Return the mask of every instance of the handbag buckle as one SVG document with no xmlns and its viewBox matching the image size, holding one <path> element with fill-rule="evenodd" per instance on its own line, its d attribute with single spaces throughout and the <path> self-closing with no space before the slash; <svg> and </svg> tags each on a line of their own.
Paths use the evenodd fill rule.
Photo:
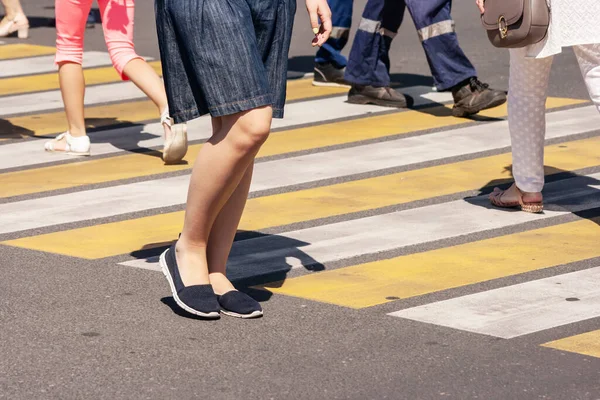
<svg viewBox="0 0 600 400">
<path fill-rule="evenodd" d="M 506 39 L 508 31 L 508 26 L 505 18 L 504 15 L 500 15 L 498 19 L 498 28 L 501 40 L 502 39 Z"/>
</svg>

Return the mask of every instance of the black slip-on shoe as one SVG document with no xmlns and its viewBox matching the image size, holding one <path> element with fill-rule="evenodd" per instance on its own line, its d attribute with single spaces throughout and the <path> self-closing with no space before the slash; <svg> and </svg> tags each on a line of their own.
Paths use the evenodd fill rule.
<svg viewBox="0 0 600 400">
<path fill-rule="evenodd" d="M 246 294 L 236 290 L 232 290 L 220 296 L 216 296 L 221 307 L 221 312 L 227 315 L 244 319 L 261 317 L 263 314 L 262 308 L 258 302 Z"/>
<path fill-rule="evenodd" d="M 179 307 L 191 314 L 210 319 L 216 319 L 220 317 L 220 306 L 211 284 L 201 285 L 185 286 L 182 281 L 178 268 L 175 252 L 175 243 L 171 247 L 161 254 L 160 259 L 160 265 L 163 272 L 169 283 L 172 293 L 173 298 Z"/>
</svg>

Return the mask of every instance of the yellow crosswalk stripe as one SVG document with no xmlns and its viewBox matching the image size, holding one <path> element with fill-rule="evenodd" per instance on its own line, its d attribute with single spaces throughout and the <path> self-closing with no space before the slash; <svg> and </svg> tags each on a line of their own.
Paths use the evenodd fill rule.
<svg viewBox="0 0 600 400">
<path fill-rule="evenodd" d="M 286 101 L 291 101 L 322 97 L 336 94 L 340 95 L 348 92 L 348 88 L 330 87 L 318 87 L 312 85 L 312 78 L 304 79 L 288 80 L 287 85 L 287 90 Z"/>
<path fill-rule="evenodd" d="M 86 128 L 91 129 L 105 127 L 118 124 L 134 124 L 155 119 L 159 117 L 156 107 L 150 100 L 86 107 L 85 111 L 86 119 Z M 67 127 L 65 116 L 63 111 L 44 113 L 24 116 L 10 117 L 5 117 L 0 135 L 3 138 L 15 138 L 33 136 L 45 136 L 54 135 L 65 131 Z"/>
<path fill-rule="evenodd" d="M 312 274 L 264 285 L 268 291 L 353 308 L 363 308 L 426 294 L 574 262 L 600 256 L 598 241 L 600 217 L 592 220 L 583 220 L 441 249 Z"/>
<path fill-rule="evenodd" d="M 0 198 L 53 190 L 151 175 L 191 168 L 202 144 L 190 145 L 186 158 L 188 165 L 165 166 L 160 158 L 142 154 L 131 154 L 70 164 L 52 166 L 10 173 L 0 174 Z M 434 108 L 431 114 L 414 111 L 358 119 L 278 132 L 272 134 L 261 150 L 258 156 L 263 157 L 360 141 L 421 130 L 463 124 L 465 120 L 449 116 L 437 117 Z M 548 109 L 572 104 L 580 100 L 551 98 L 547 102 Z M 502 117 L 506 115 L 506 106 L 482 112 L 483 117 Z M 64 180 L 65 176 L 77 178 Z"/>
<path fill-rule="evenodd" d="M 26 44 L 8 44 L 6 45 L 0 46 L 0 60 L 12 59 L 29 57 L 53 54 L 55 53 L 55 47 Z"/>
<path fill-rule="evenodd" d="M 55 90 L 60 89 L 58 75 L 55 71 L 54 73 L 0 79 L 0 96 L 5 95 L 24 94 L 34 92 L 50 90 Z M 102 67 L 83 70 L 86 85 L 95 85 L 122 81 L 120 75 L 115 71 L 113 67 Z M 161 67 L 161 63 L 155 61 L 147 63 L 160 75 L 162 72 Z"/>
<path fill-rule="evenodd" d="M 363 211 L 472 190 L 486 186 L 492 182 L 496 184 L 510 180 L 509 168 L 511 161 L 511 154 L 503 154 L 444 165 L 292 192 L 250 199 L 247 204 L 239 229 L 253 231 L 305 221 Z M 183 212 L 172 212 L 158 215 L 29 237 L 3 242 L 2 244 L 91 259 L 113 256 L 162 245 L 176 238 L 182 226 Z M 553 166 L 547 170 L 547 174 L 580 169 L 600 165 L 600 137 L 563 143 L 546 147 L 546 164 Z"/>
<path fill-rule="evenodd" d="M 86 107 L 85 112 L 87 129 L 106 127 L 118 124 L 137 123 L 158 119 L 158 114 L 156 108 L 152 102 L 145 100 L 115 104 Z M 63 111 L 12 117 L 5 117 L 0 128 L 0 138 L 8 139 L 32 136 L 45 136 L 57 134 L 66 130 L 66 123 Z M 306 100 L 336 94 L 344 93 L 347 89 L 320 87 L 313 87 L 310 79 L 289 80 L 287 97 L 288 101 L 297 100 Z M 572 99 L 568 104 L 574 104 Z"/>
<path fill-rule="evenodd" d="M 600 330 L 596 330 L 590 332 L 557 340 L 543 344 L 542 346 L 559 350 L 600 358 Z"/>
</svg>

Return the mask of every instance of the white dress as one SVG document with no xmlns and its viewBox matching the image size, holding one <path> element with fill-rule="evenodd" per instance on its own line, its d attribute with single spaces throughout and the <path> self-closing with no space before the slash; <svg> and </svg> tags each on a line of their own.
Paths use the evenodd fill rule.
<svg viewBox="0 0 600 400">
<path fill-rule="evenodd" d="M 542 58 L 561 53 L 563 47 L 596 43 L 600 43 L 600 0 L 548 0 L 551 8 L 551 20 L 546 39 L 539 43 L 527 47 L 527 57 Z"/>
</svg>

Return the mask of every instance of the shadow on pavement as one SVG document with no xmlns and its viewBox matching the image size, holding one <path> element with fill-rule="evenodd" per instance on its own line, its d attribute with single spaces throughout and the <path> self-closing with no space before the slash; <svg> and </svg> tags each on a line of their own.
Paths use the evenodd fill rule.
<svg viewBox="0 0 600 400">
<path fill-rule="evenodd" d="M 20 139 L 24 137 L 34 137 L 34 132 L 21 126 L 13 125 L 10 121 L 6 119 L 0 118 L 0 139 Z"/>
<path fill-rule="evenodd" d="M 560 211 L 571 210 L 572 214 L 600 225 L 600 208 L 596 207 L 586 209 L 580 211 L 581 207 L 586 205 L 590 201 L 597 200 L 600 195 L 600 191 L 592 186 L 600 186 L 600 180 L 550 166 L 544 166 L 544 172 L 547 185 L 552 183 L 557 184 L 568 179 L 579 178 L 570 182 L 569 189 L 562 194 L 553 193 L 551 196 L 544 196 L 544 210 L 551 211 Z M 510 178 L 493 180 L 490 181 L 480 188 L 478 194 L 474 196 L 465 198 L 465 201 L 471 204 L 488 209 L 499 209 L 508 212 L 523 212 L 517 208 L 508 208 L 504 209 L 495 207 L 490 202 L 478 202 L 472 200 L 477 197 L 491 193 L 495 187 L 505 190 L 511 186 L 514 180 L 512 172 L 512 165 L 504 167 L 504 171 L 510 173 Z M 581 196 L 573 197 L 577 192 L 588 193 Z M 543 194 L 548 190 L 544 189 Z"/>
<path fill-rule="evenodd" d="M 290 238 L 283 235 L 267 234 L 251 231 L 239 231 L 236 237 L 227 269 L 227 275 L 237 289 L 246 293 L 260 302 L 267 302 L 273 294 L 266 290 L 252 287 L 268 283 L 274 288 L 283 283 L 292 269 L 299 268 L 314 272 L 325 270 L 325 266 L 300 249 L 311 244 Z M 152 243 L 146 245 L 141 249 L 130 254 L 137 258 L 157 257 L 175 241 L 170 242 Z M 174 309 L 179 314 L 179 308 L 171 297 L 162 298 L 163 303 Z M 252 239 L 238 239 L 241 237 L 252 237 Z M 289 260 L 296 260 L 293 264 Z"/>
</svg>

